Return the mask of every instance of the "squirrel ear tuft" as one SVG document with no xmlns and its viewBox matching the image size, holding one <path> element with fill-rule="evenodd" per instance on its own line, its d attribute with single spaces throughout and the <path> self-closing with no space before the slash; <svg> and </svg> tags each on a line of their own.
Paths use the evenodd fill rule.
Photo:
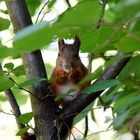
<svg viewBox="0 0 140 140">
<path fill-rule="evenodd" d="M 59 39 L 58 42 L 59 49 L 65 45 L 65 43 L 63 39 Z"/>
<path fill-rule="evenodd" d="M 74 42 L 74 46 L 79 50 L 81 43 L 80 39 L 76 34 Z"/>
</svg>

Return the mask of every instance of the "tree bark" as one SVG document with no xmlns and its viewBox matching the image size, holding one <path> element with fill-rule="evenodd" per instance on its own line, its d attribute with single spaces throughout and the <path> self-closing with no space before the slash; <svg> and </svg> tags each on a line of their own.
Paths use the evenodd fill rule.
<svg viewBox="0 0 140 140">
<path fill-rule="evenodd" d="M 37 139 L 38 140 L 48 140 L 52 139 L 53 140 L 57 140 L 57 136 L 55 132 L 54 134 L 54 120 L 56 120 L 56 106 L 55 104 L 52 96 L 48 96 L 43 100 L 39 100 L 44 97 L 48 94 L 50 94 L 50 90 L 48 88 L 48 84 L 47 80 L 45 80 L 40 82 L 39 82 L 31 86 L 30 90 L 36 97 L 31 95 L 31 99 L 33 111 L 36 113 L 35 118 L 35 128 Z M 19 31 L 32 24 L 31 18 L 26 4 L 25 1 L 26 0 L 5 0 L 6 4 L 15 32 Z M 43 78 L 47 78 L 45 68 L 40 50 L 38 50 L 31 53 L 24 53 L 22 54 L 22 58 L 24 65 L 27 79 L 32 79 L 36 77 Z"/>
</svg>

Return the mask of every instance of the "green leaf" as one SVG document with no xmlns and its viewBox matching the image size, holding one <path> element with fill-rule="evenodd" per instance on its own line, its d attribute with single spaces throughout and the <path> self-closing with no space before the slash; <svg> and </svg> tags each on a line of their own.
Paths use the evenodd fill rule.
<svg viewBox="0 0 140 140">
<path fill-rule="evenodd" d="M 6 63 L 4 66 L 4 68 L 6 68 L 8 70 L 13 70 L 14 66 L 14 65 L 11 61 L 10 63 Z"/>
<path fill-rule="evenodd" d="M 98 91 L 101 91 L 106 89 L 120 84 L 120 82 L 116 79 L 114 80 L 105 80 L 98 82 L 92 84 L 91 86 L 87 87 L 80 92 L 82 93 L 94 93 Z"/>
<path fill-rule="evenodd" d="M 97 22 L 101 13 L 102 10 L 100 5 L 97 1 L 89 0 L 85 0 L 87 1 L 80 2 L 74 7 L 68 10 L 63 14 L 59 17 L 57 21 L 51 25 L 50 25 L 47 23 L 43 23 L 28 27 L 21 31 L 17 33 L 15 38 L 14 41 L 14 47 L 16 51 L 18 50 L 19 52 L 28 51 L 32 51 L 43 47 L 49 44 L 52 40 L 52 39 L 57 37 L 61 38 L 66 37 L 75 36 L 79 30 L 88 29 L 86 28 L 91 29 L 91 25 L 94 26 Z M 50 35 L 48 37 L 46 34 L 46 33 Z M 81 17 L 82 14 L 82 19 Z"/>
<path fill-rule="evenodd" d="M 134 106 L 134 105 L 139 103 L 140 101 L 140 95 L 139 97 L 136 93 L 132 93 L 127 95 L 126 95 L 123 97 L 122 97 L 116 101 L 115 105 L 114 106 L 114 111 L 115 111 L 120 114 L 121 114 L 125 111 L 127 111 L 125 110 L 132 107 L 130 106 Z"/>
<path fill-rule="evenodd" d="M 55 99 L 55 101 L 59 101 L 65 97 L 66 96 L 75 91 L 77 90 L 73 88 L 71 89 L 70 89 L 65 93 L 59 94 Z"/>
<path fill-rule="evenodd" d="M 125 67 L 123 69 L 119 75 L 118 79 L 119 77 L 119 81 L 120 79 L 122 81 L 126 79 L 128 82 L 128 79 L 134 79 L 134 82 L 137 78 L 139 81 L 140 77 L 140 65 L 139 64 L 140 60 L 140 56 L 138 55 L 139 56 L 132 57 Z"/>
<path fill-rule="evenodd" d="M 0 31 L 3 30 L 7 29 L 9 27 L 10 23 L 11 22 L 7 19 L 4 19 L 0 17 Z"/>
<path fill-rule="evenodd" d="M 20 123 L 24 124 L 28 124 L 35 115 L 35 113 L 33 112 L 28 112 L 30 113 L 26 113 L 19 116 L 19 118 L 18 118 Z"/>
<path fill-rule="evenodd" d="M 121 85 L 117 85 L 110 88 L 110 89 L 105 92 L 106 93 L 101 96 L 101 97 L 104 102 L 106 107 L 109 106 L 110 106 L 110 104 L 114 103 L 117 99 L 118 101 L 118 99 L 120 96 L 118 92 L 118 90 L 119 90 Z"/>
<path fill-rule="evenodd" d="M 32 0 L 34 1 L 30 0 L 26 0 L 27 6 L 28 4 L 29 11 L 31 16 L 34 15 L 35 12 L 40 5 L 41 4 L 41 0 Z"/>
<path fill-rule="evenodd" d="M 53 37 L 49 25 L 43 22 L 44 23 L 33 25 L 34 26 L 29 26 L 16 34 L 16 36 L 15 36 L 13 44 L 14 44 L 14 48 L 15 50 L 20 52 L 27 51 L 31 51 L 36 50 L 45 46 L 46 45 L 47 45 L 51 42 Z M 48 36 L 46 36 L 46 33 L 50 35 Z M 36 40 L 38 41 L 35 41 Z"/>
<path fill-rule="evenodd" d="M 3 75 L 7 73 L 7 71 L 4 71 L 0 69 L 0 75 Z"/>
<path fill-rule="evenodd" d="M 21 136 L 27 132 L 30 127 L 29 126 L 25 126 L 25 127 L 19 130 L 16 134 L 16 136 Z"/>
<path fill-rule="evenodd" d="M 122 38 L 119 42 L 117 42 L 115 46 L 119 51 L 126 52 L 133 52 L 137 50 L 140 50 L 140 44 L 139 46 L 140 42 L 140 32 L 134 32 L 136 33 L 131 32 L 133 33 L 128 34 Z"/>
<path fill-rule="evenodd" d="M 48 7 L 49 8 L 50 8 L 55 4 L 56 0 L 51 0 L 50 2 L 49 0 Z"/>
<path fill-rule="evenodd" d="M 81 120 L 86 117 L 89 111 L 91 111 L 93 106 L 94 102 L 93 102 L 90 104 L 83 110 L 75 117 L 74 118 L 73 125 L 75 125 Z"/>
<path fill-rule="evenodd" d="M 0 45 L 0 59 L 10 56 L 13 56 L 17 54 L 18 53 L 17 50 L 12 49 L 14 48 L 7 48 Z"/>
<path fill-rule="evenodd" d="M 18 76 L 25 75 L 24 68 L 22 64 L 21 66 L 19 66 L 13 69 L 12 72 L 16 75 L 14 76 Z"/>
<path fill-rule="evenodd" d="M 94 72 L 89 74 L 82 79 L 79 84 L 81 85 L 85 83 L 86 82 L 93 80 L 100 76 L 103 70 L 102 71 L 103 67 L 101 66 Z"/>
<path fill-rule="evenodd" d="M 112 9 L 109 9 L 105 10 L 104 16 L 104 20 L 108 23 L 110 23 L 114 22 L 114 21 L 116 18 L 116 16 L 113 10 Z"/>
<path fill-rule="evenodd" d="M 121 31 L 119 32 L 111 27 L 108 27 L 105 26 L 101 27 L 101 28 L 97 30 L 98 29 L 93 29 L 87 30 L 89 29 L 83 30 L 80 32 L 80 38 L 82 41 L 81 46 L 81 50 L 84 52 L 91 52 L 95 54 L 97 54 L 99 52 L 104 52 L 108 50 L 112 50 L 115 49 L 113 45 L 111 44 L 113 43 L 120 39 L 122 37 L 123 33 Z"/>
<path fill-rule="evenodd" d="M 20 87 L 24 87 L 32 85 L 40 81 L 47 80 L 44 78 L 40 78 L 39 77 L 29 80 L 27 80 L 19 84 Z"/>
<path fill-rule="evenodd" d="M 124 113 L 116 117 L 113 121 L 112 125 L 116 128 L 121 127 L 126 120 L 128 118 L 131 111 L 131 109 L 125 112 L 122 112 Z"/>
<path fill-rule="evenodd" d="M 8 76 L 4 75 L 2 76 L 0 76 L 0 92 L 1 92 L 14 86 L 14 83 L 10 80 Z"/>
<path fill-rule="evenodd" d="M 133 19 L 131 18 L 138 14 L 139 13 L 140 3 L 140 1 L 138 0 L 121 0 L 116 4 L 115 9 L 115 14 L 116 14 L 118 18 L 117 17 L 116 21 L 120 21 L 121 22 L 126 21 L 126 19 Z"/>
<path fill-rule="evenodd" d="M 5 94 L 0 93 L 0 101 L 1 103 L 7 101 L 7 98 Z"/>
<path fill-rule="evenodd" d="M 81 26 L 82 24 L 83 28 L 85 26 L 92 25 L 92 26 L 96 24 L 99 19 L 100 13 L 101 15 L 102 8 L 99 2 L 91 0 L 87 0 L 85 1 L 79 2 L 76 6 L 68 10 L 58 19 L 62 22 L 59 22 L 64 25 L 75 26 Z M 82 15 L 82 19 L 81 17 Z"/>
</svg>

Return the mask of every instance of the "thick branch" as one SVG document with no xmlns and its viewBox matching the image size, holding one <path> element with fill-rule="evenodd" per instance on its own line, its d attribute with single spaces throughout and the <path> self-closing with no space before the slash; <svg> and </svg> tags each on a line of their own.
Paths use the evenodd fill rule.
<svg viewBox="0 0 140 140">
<path fill-rule="evenodd" d="M 47 98 L 42 101 L 35 97 L 31 95 L 31 99 L 33 111 L 36 113 L 35 120 L 36 129 L 37 135 L 37 140 L 48 139 L 53 139 L 53 140 L 57 139 L 57 135 L 53 133 L 53 129 L 50 128 L 52 128 L 54 124 L 54 120 L 56 119 L 56 107 L 53 99 L 51 96 L 47 96 Z M 6 0 L 5 3 L 6 1 L 7 8 L 15 31 L 18 31 L 26 27 L 27 26 L 32 24 L 31 18 L 25 2 L 25 0 Z M 40 50 L 38 50 L 31 53 L 22 54 L 22 57 L 24 64 L 26 75 L 28 79 L 32 79 L 36 77 L 45 78 L 47 78 L 45 68 Z M 44 80 L 33 85 L 30 90 L 33 94 L 38 96 L 39 97 L 43 97 L 50 93 L 48 87 L 48 82 Z"/>
<path fill-rule="evenodd" d="M 74 101 L 63 109 L 60 115 L 60 117 L 64 119 L 65 122 L 69 122 L 69 119 L 72 119 L 74 117 L 86 107 L 98 97 L 100 96 L 103 91 L 99 91 L 99 92 L 88 94 L 82 94 L 77 97 Z M 102 80 L 107 80 L 116 78 L 125 65 L 126 65 L 130 58 L 126 57 L 125 57 L 121 59 L 117 62 L 115 62 L 108 67 L 108 68 L 103 74 L 96 82 L 98 82 Z"/>
<path fill-rule="evenodd" d="M 8 11 L 9 14 L 15 31 L 16 32 L 24 28 L 24 27 L 28 27 L 27 26 L 32 24 L 32 23 L 29 12 L 28 11 L 25 1 L 26 0 L 5 0 L 5 1 Z"/>
</svg>

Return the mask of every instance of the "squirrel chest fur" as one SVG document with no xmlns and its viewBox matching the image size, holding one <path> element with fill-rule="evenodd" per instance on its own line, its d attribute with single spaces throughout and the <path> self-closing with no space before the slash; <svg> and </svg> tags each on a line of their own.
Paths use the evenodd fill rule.
<svg viewBox="0 0 140 140">
<path fill-rule="evenodd" d="M 80 90 L 82 90 L 82 89 L 90 84 L 89 82 L 82 85 L 79 85 L 79 83 L 88 73 L 88 72 L 87 68 L 83 65 L 79 56 L 80 43 L 80 39 L 76 36 L 73 44 L 67 44 L 63 41 L 65 40 L 59 40 L 58 43 L 59 47 L 59 51 L 58 56 L 56 62 L 56 66 L 52 73 L 51 78 L 52 79 L 56 79 L 54 83 L 52 84 L 53 92 L 56 95 L 67 93 L 70 89 L 74 89 L 75 90 L 63 98 L 63 102 L 68 102 L 74 100 L 77 96 Z"/>
</svg>

